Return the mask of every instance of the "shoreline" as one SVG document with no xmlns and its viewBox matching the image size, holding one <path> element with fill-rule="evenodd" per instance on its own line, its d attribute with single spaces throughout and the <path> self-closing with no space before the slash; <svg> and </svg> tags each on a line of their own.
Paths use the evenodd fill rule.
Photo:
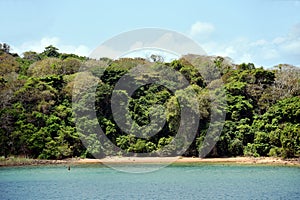
<svg viewBox="0 0 300 200">
<path fill-rule="evenodd" d="M 76 158 L 60 160 L 43 160 L 37 159 L 15 158 L 9 158 L 4 160 L 0 160 L 0 167 L 21 166 L 31 166 L 54 165 L 73 165 L 96 164 L 158 164 L 214 164 L 224 164 L 235 165 L 233 164 L 242 165 L 263 165 L 286 166 L 295 166 L 300 167 L 300 158 L 285 159 L 273 157 L 239 157 L 217 158 L 204 158 L 182 157 L 119 157 L 107 157 L 99 159 L 84 159 Z"/>
</svg>

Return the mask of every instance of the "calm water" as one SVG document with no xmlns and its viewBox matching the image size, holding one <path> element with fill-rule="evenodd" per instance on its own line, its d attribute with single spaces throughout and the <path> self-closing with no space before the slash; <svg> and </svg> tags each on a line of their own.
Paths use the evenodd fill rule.
<svg viewBox="0 0 300 200">
<path fill-rule="evenodd" d="M 300 199 L 300 168 L 292 167 L 248 166 L 197 165 L 183 166 L 170 166 L 151 173 L 141 174 L 133 174 L 121 172 L 103 166 L 96 165 L 92 166 L 73 166 L 69 172 L 64 166 L 21 167 L 5 168 L 0 168 L 0 199 L 93 199 L 183 199 Z"/>
</svg>

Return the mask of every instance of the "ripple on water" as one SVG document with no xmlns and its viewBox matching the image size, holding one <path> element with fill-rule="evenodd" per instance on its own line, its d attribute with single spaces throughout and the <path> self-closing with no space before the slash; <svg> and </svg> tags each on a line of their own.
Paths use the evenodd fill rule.
<svg viewBox="0 0 300 200">
<path fill-rule="evenodd" d="M 299 199 L 300 195 L 300 168 L 296 167 L 254 166 L 220 165 L 198 165 L 170 166 L 151 173 L 139 174 L 133 174 L 121 172 L 103 166 L 95 165 L 90 166 L 72 166 L 69 172 L 65 166 L 18 167 L 6 168 L 0 168 L 0 199 L 106 199 Z"/>
</svg>

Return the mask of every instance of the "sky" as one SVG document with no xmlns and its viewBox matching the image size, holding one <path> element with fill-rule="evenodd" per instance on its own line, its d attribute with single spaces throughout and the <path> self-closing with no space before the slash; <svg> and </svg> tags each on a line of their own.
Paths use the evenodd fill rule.
<svg viewBox="0 0 300 200">
<path fill-rule="evenodd" d="M 217 0 L 109 0 L 72 0 L 43 0 L 0 0 L 1 13 L 0 42 L 5 42 L 11 46 L 11 52 L 15 52 L 21 55 L 25 51 L 30 51 L 42 52 L 45 47 L 51 44 L 59 48 L 59 52 L 73 53 L 85 56 L 89 56 L 92 51 L 104 42 L 119 34 L 136 29 L 152 27 L 166 29 L 182 33 L 199 44 L 208 55 L 230 57 L 234 63 L 251 62 L 257 66 L 272 67 L 276 65 L 285 63 L 300 66 L 300 0 L 229 0 L 225 1 Z"/>
</svg>

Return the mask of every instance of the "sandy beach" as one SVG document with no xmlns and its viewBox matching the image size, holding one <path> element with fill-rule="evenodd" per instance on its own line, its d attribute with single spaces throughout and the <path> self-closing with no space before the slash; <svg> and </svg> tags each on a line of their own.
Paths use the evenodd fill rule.
<svg viewBox="0 0 300 200">
<path fill-rule="evenodd" d="M 257 165 L 265 165 L 300 166 L 300 158 L 286 159 L 279 158 L 273 157 L 239 157 L 217 158 L 205 158 L 183 157 L 119 157 L 108 157 L 100 159 L 84 159 L 76 158 L 60 160 L 47 160 L 31 159 L 11 160 L 9 159 L 0 161 L 0 166 L 16 166 L 39 165 L 53 165 L 66 164 L 70 165 L 85 164 L 144 164 L 151 163 L 155 164 L 166 163 L 173 163 L 190 164 L 194 163 L 213 164 L 234 164 Z"/>
<path fill-rule="evenodd" d="M 102 159 L 78 159 L 70 161 L 75 164 L 88 164 L 97 163 L 120 164 L 124 163 L 128 164 L 133 163 L 131 164 L 138 163 L 176 163 L 201 163 L 206 164 L 204 163 L 229 164 L 250 164 L 257 165 L 255 164 L 280 165 L 285 165 L 300 166 L 300 158 L 294 159 L 286 159 L 271 157 L 260 157 L 256 158 L 252 157 L 240 157 L 218 158 L 203 158 L 181 157 L 107 157 Z"/>
</svg>

